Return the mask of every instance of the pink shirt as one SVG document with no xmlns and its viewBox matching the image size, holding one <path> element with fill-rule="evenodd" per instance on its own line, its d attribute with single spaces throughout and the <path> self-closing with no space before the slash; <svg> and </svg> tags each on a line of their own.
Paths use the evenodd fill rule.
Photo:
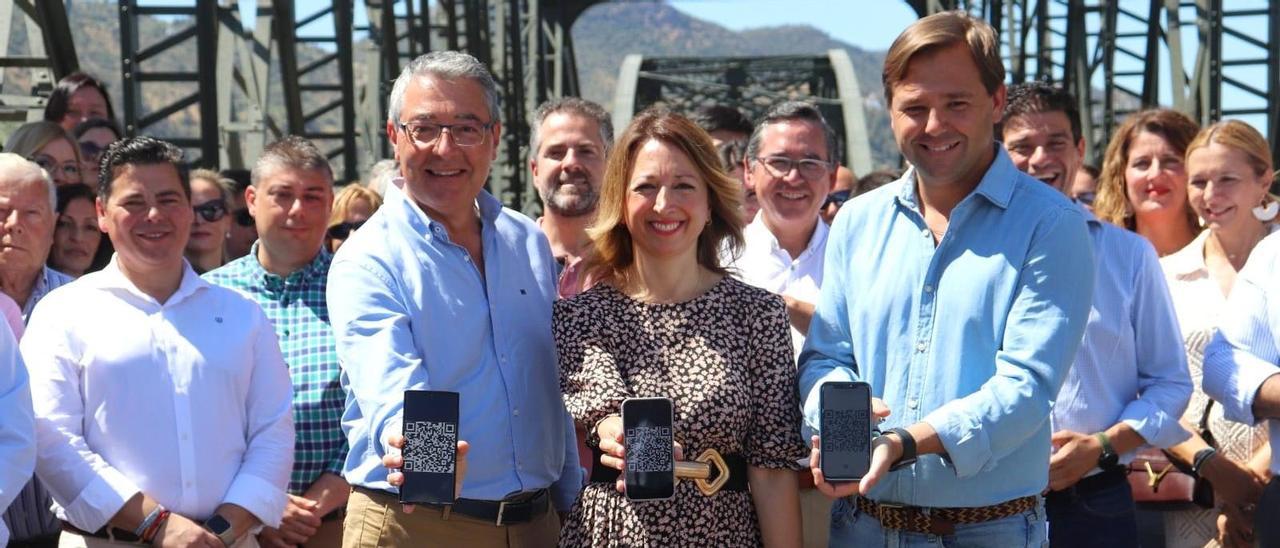
<svg viewBox="0 0 1280 548">
<path fill-rule="evenodd" d="M 15 341 L 21 339 L 24 330 L 24 326 L 20 308 L 13 299 L 0 292 L 0 314 L 8 324 L 14 335 Z"/>
</svg>

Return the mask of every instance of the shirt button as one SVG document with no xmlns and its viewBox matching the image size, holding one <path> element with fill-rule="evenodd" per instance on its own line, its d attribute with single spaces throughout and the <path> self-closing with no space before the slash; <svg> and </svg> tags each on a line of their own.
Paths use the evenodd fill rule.
<svg viewBox="0 0 1280 548">
<path fill-rule="evenodd" d="M 916 409 L 918 406 L 918 400 L 914 398 L 913 398 L 908 401 L 908 407 L 912 409 Z"/>
<path fill-rule="evenodd" d="M 186 488 L 191 488 L 193 487 L 193 483 L 189 481 L 184 483 Z"/>
<path fill-rule="evenodd" d="M 922 230 L 922 235 L 926 237 L 931 237 L 930 231 L 927 228 Z"/>
<path fill-rule="evenodd" d="M 181 436 L 181 440 L 184 441 L 188 441 L 189 439 L 189 435 L 185 433 L 184 432 Z"/>
<path fill-rule="evenodd" d="M 519 410 L 517 409 L 513 409 L 513 415 L 515 416 L 519 416 Z"/>
<path fill-rule="evenodd" d="M 932 293 L 933 291 L 933 286 L 931 285 L 925 285 L 923 290 L 927 293 Z"/>
<path fill-rule="evenodd" d="M 922 341 L 917 343 L 916 347 L 917 351 L 922 352 L 926 351 L 926 343 Z"/>
</svg>

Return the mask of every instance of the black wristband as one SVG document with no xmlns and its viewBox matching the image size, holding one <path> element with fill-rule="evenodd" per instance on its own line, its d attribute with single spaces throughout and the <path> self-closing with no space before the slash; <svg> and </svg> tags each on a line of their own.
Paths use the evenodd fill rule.
<svg viewBox="0 0 1280 548">
<path fill-rule="evenodd" d="M 1212 447 L 1207 447 L 1200 450 L 1195 453 L 1191 467 L 1191 474 L 1193 477 L 1200 478 L 1200 473 L 1206 463 L 1217 454 L 1217 450 Z"/>
<path fill-rule="evenodd" d="M 900 438 L 903 450 L 902 454 L 899 459 L 890 465 L 890 471 L 894 471 L 912 464 L 917 460 L 917 450 L 916 443 L 912 435 L 905 428 L 892 428 L 885 433 L 888 434 L 895 434 Z"/>
</svg>

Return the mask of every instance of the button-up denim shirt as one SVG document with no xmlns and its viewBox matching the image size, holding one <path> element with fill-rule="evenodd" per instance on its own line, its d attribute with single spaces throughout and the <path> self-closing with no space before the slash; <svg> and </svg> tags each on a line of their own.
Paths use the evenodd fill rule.
<svg viewBox="0 0 1280 548">
<path fill-rule="evenodd" d="M 873 500 L 929 507 L 969 507 L 989 505 L 1041 492 L 1047 485 L 1050 450 L 1050 410 L 1083 336 L 1094 284 L 1094 257 L 1085 221 L 1075 206 L 1061 193 L 1017 170 L 999 145 L 994 160 L 976 188 L 953 209 L 945 235 L 936 246 L 924 219 L 915 188 L 915 171 L 911 168 L 900 180 L 847 203 L 838 214 L 829 237 L 824 285 L 800 362 L 800 386 L 807 425 L 817 430 L 819 414 L 819 387 L 823 382 L 863 380 L 892 410 L 881 429 L 924 422 L 936 429 L 946 455 L 923 455 L 915 465 L 893 472 L 870 492 Z"/>
<path fill-rule="evenodd" d="M 477 198 L 485 271 L 482 278 L 466 249 L 452 242 L 444 226 L 429 217 L 401 191 L 389 184 L 386 203 L 338 251 L 331 265 L 327 296 L 348 401 L 342 422 L 350 447 L 343 475 L 354 485 L 391 491 L 382 462 L 386 434 L 401 431 L 404 391 L 410 389 L 460 392 L 459 438 L 471 444 L 461 497 L 497 501 L 512 493 L 552 487 L 557 509 L 568 510 L 582 485 L 574 431 L 560 395 L 557 362 L 551 327 L 551 308 L 556 295 L 555 263 L 547 241 L 532 220 L 502 207 L 496 199 L 483 190 Z"/>
</svg>

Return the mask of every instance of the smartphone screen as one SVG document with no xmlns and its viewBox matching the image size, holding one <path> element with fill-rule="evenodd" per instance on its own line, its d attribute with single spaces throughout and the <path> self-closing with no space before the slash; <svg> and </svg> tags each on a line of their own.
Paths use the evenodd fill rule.
<svg viewBox="0 0 1280 548">
<path fill-rule="evenodd" d="M 459 396 L 457 392 L 406 390 L 404 396 L 403 431 L 406 441 L 402 454 L 404 460 L 403 473 L 406 479 L 400 489 L 400 501 L 406 503 L 424 503 L 443 504 L 452 503 L 455 499 L 455 483 L 456 453 L 458 438 Z"/>
<path fill-rule="evenodd" d="M 674 494 L 673 409 L 671 400 L 667 398 L 629 398 L 622 403 L 622 415 L 624 430 L 626 496 L 632 500 L 658 500 L 671 498 Z"/>
<path fill-rule="evenodd" d="M 872 434 L 871 392 L 869 384 L 861 382 L 830 382 L 822 385 L 820 395 L 820 466 L 826 481 L 857 481 L 868 473 L 870 464 L 870 445 Z"/>
</svg>

